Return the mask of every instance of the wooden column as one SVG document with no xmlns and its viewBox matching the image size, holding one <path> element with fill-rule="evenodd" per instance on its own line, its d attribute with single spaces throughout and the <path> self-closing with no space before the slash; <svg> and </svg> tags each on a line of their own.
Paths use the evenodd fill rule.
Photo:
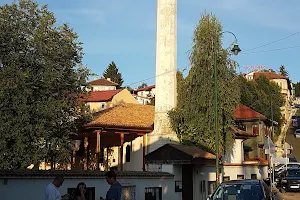
<svg viewBox="0 0 300 200">
<path fill-rule="evenodd" d="M 85 137 L 84 140 L 84 170 L 87 170 L 88 168 L 88 147 L 87 149 L 88 145 L 88 137 Z"/>
<path fill-rule="evenodd" d="M 146 149 L 146 134 L 145 134 L 141 137 L 143 137 L 142 152 L 143 151 L 142 153 L 143 157 L 143 171 L 146 171 L 145 165 L 145 161 Z"/>
<path fill-rule="evenodd" d="M 105 167 L 108 172 L 109 170 L 109 147 L 107 147 L 106 150 L 106 166 Z"/>
<path fill-rule="evenodd" d="M 120 158 L 120 171 L 123 171 L 123 151 L 124 137 L 124 133 L 121 133 L 120 136 L 120 156 L 119 154 Z"/>
<path fill-rule="evenodd" d="M 97 138 L 96 136 L 97 139 L 96 144 L 96 152 L 95 150 L 97 157 L 97 169 L 100 170 L 100 165 L 99 167 L 100 163 L 100 159 L 101 145 L 100 131 L 97 131 L 96 134 Z"/>
</svg>

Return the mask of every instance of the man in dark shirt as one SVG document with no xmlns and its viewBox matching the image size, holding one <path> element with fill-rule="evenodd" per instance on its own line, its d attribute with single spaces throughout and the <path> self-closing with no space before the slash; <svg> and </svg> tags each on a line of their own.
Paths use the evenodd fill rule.
<svg viewBox="0 0 300 200">
<path fill-rule="evenodd" d="M 117 183 L 116 176 L 116 175 L 114 171 L 109 171 L 104 175 L 106 176 L 106 180 L 109 185 L 111 185 L 108 191 L 107 192 L 106 196 L 106 200 L 121 200 L 122 187 L 118 181 Z M 103 199 L 102 197 L 101 199 Z"/>
</svg>

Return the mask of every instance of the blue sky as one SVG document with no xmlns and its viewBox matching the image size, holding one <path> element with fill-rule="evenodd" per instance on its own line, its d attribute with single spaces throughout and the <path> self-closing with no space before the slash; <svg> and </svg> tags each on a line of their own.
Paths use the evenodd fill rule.
<svg viewBox="0 0 300 200">
<path fill-rule="evenodd" d="M 134 88 L 141 84 L 137 82 L 147 79 L 146 83 L 154 85 L 155 67 L 156 14 L 156 0 L 48 0 L 39 0 L 39 4 L 48 4 L 49 10 L 55 13 L 58 24 L 67 23 L 79 34 L 79 39 L 84 43 L 83 47 L 85 55 L 83 61 L 92 71 L 100 76 L 111 61 L 115 62 L 123 76 L 124 85 L 130 85 Z M 232 31 L 237 37 L 242 53 L 234 58 L 240 65 L 239 71 L 246 72 L 246 66 L 263 66 L 267 69 L 271 68 L 277 71 L 282 63 L 286 67 L 293 82 L 300 81 L 299 70 L 300 48 L 292 48 L 276 51 L 267 51 L 300 45 L 300 33 L 276 43 L 249 51 L 248 50 L 285 37 L 300 31 L 300 0 L 294 0 L 285 1 L 279 0 L 185 0 L 177 0 L 178 10 L 177 65 L 178 69 L 182 69 L 189 65 L 187 52 L 191 50 L 193 31 L 204 11 L 211 12 L 216 15 L 223 25 L 224 31 Z M 235 38 L 228 34 L 223 37 L 223 47 L 228 47 Z M 0 0 L 1 4 L 14 2 L 11 0 Z"/>
</svg>

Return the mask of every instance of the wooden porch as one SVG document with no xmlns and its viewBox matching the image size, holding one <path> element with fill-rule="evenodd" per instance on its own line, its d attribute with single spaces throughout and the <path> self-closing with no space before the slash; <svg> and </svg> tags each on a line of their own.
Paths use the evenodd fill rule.
<svg viewBox="0 0 300 200">
<path fill-rule="evenodd" d="M 131 143 L 138 137 L 142 137 L 142 157 L 139 159 L 143 161 L 143 170 L 145 170 L 145 163 L 144 159 L 146 152 L 147 141 L 146 138 L 146 134 L 153 131 L 154 113 L 154 107 L 136 104 L 122 104 L 106 110 L 96 113 L 94 120 L 86 125 L 83 131 L 82 131 L 76 136 L 71 139 L 76 141 L 72 154 L 72 169 L 97 170 L 101 170 L 101 164 L 105 170 L 109 170 L 109 155 L 111 147 L 117 147 L 118 151 L 118 162 L 117 170 L 122 171 L 124 170 L 124 154 L 125 152 L 125 160 L 130 154 L 132 145 L 126 146 L 125 151 L 124 150 L 124 143 Z"/>
</svg>

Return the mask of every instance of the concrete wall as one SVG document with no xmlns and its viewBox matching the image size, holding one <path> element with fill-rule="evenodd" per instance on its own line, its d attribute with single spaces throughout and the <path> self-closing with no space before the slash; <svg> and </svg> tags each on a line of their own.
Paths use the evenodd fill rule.
<svg viewBox="0 0 300 200">
<path fill-rule="evenodd" d="M 18 178 L 14 179 L 8 179 L 7 185 L 4 184 L 4 180 L 0 178 L 0 186 L 1 200 L 12 200 L 25 199 L 40 200 L 44 199 L 44 193 L 46 186 L 53 180 L 48 178 L 29 178 L 23 179 Z M 167 178 L 135 178 L 119 178 L 118 180 L 122 186 L 135 186 L 136 188 L 135 192 L 137 200 L 141 200 L 145 199 L 145 187 L 162 187 L 162 199 L 167 200 L 167 199 L 174 200 L 180 200 L 179 195 L 174 192 L 175 184 L 173 178 L 165 179 Z M 95 187 L 95 196 L 96 200 L 98 200 L 101 196 L 105 198 L 106 193 L 109 188 L 109 186 L 104 178 L 73 178 L 75 179 L 66 178 L 64 183 L 59 189 L 62 195 L 67 193 L 67 188 L 75 188 L 79 182 L 83 182 L 89 187 Z"/>
<path fill-rule="evenodd" d="M 110 86 L 96 85 L 92 85 L 93 89 L 93 91 L 97 91 L 110 90 L 116 90 L 116 86 Z"/>
<path fill-rule="evenodd" d="M 225 157 L 224 161 L 227 163 L 236 163 L 241 164 L 244 160 L 244 154 L 243 143 L 243 139 L 235 139 L 235 141 L 232 147 Z"/>
<path fill-rule="evenodd" d="M 244 175 L 244 178 L 247 179 L 251 179 L 251 174 L 255 174 L 257 175 L 257 179 L 262 179 L 267 178 L 268 174 L 268 167 L 266 166 L 250 166 L 245 165 L 241 166 L 224 166 L 223 168 L 224 172 L 224 176 L 226 177 L 230 176 L 230 180 L 235 180 L 237 179 L 237 175 Z"/>
</svg>

